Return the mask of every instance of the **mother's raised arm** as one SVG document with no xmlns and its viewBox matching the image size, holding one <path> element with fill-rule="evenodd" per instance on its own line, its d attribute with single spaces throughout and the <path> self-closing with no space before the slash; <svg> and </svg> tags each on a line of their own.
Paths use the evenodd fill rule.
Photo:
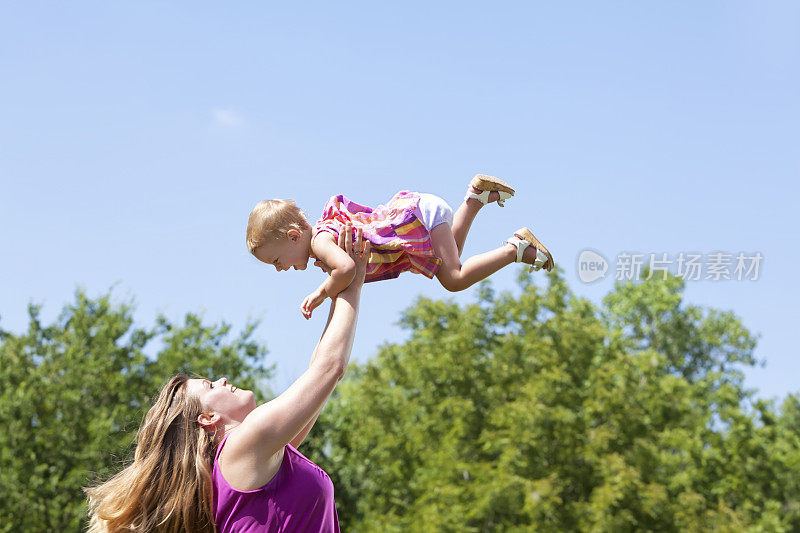
<svg viewBox="0 0 800 533">
<path fill-rule="evenodd" d="M 313 353 L 309 368 L 280 396 L 256 408 L 232 432 L 225 447 L 226 463 L 243 459 L 247 462 L 269 460 L 288 443 L 299 444 L 307 434 L 336 385 L 343 376 L 349 362 L 356 327 L 359 303 L 369 254 L 369 242 L 362 242 L 360 231 L 354 244 L 351 230 L 340 232 L 340 245 L 356 262 L 356 274 L 352 283 L 332 301 L 328 320 L 322 335 Z"/>
</svg>

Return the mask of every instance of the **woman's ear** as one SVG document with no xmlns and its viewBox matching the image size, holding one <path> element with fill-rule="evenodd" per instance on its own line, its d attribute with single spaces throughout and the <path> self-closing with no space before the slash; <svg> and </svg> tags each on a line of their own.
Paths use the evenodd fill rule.
<svg viewBox="0 0 800 533">
<path fill-rule="evenodd" d="M 205 412 L 198 415 L 197 421 L 206 431 L 211 432 L 215 432 L 215 427 L 221 418 L 219 414 L 211 412 Z"/>
</svg>

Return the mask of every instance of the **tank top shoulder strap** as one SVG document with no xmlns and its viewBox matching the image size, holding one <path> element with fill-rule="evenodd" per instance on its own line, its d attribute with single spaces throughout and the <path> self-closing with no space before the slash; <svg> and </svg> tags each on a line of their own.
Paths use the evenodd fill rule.
<svg viewBox="0 0 800 533">
<path fill-rule="evenodd" d="M 219 456 L 225 443 L 227 439 L 230 434 L 226 434 L 220 442 L 215 453 L 215 462 L 218 462 Z"/>
</svg>

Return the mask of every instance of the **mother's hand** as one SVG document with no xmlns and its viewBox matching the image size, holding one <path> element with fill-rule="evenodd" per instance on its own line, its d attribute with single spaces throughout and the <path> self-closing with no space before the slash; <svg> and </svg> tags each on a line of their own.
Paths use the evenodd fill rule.
<svg viewBox="0 0 800 533">
<path fill-rule="evenodd" d="M 363 239 L 363 233 L 361 228 L 357 228 L 355 242 L 353 242 L 353 236 L 352 227 L 349 223 L 345 225 L 345 229 L 339 233 L 338 244 L 354 261 L 356 268 L 356 273 L 351 286 L 355 284 L 359 286 L 363 285 L 367 266 L 370 254 L 370 242 Z"/>
</svg>

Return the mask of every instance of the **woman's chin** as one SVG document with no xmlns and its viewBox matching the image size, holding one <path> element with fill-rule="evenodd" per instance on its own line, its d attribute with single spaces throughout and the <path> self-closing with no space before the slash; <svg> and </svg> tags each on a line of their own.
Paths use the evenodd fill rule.
<svg viewBox="0 0 800 533">
<path fill-rule="evenodd" d="M 256 407 L 256 403 L 254 391 L 247 390 L 242 392 L 248 396 L 249 403 L 253 406 L 254 409 Z"/>
</svg>

